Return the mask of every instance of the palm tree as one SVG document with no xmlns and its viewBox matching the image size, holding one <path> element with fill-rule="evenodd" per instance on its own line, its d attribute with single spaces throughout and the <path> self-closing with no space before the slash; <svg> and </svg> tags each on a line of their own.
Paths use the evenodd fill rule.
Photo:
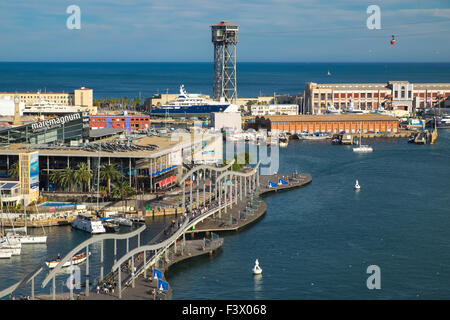
<svg viewBox="0 0 450 320">
<path fill-rule="evenodd" d="M 123 202 L 124 198 L 126 201 L 126 208 L 127 206 L 127 201 L 129 197 L 135 195 L 135 189 L 132 188 L 127 181 L 119 181 L 115 183 L 113 188 L 112 189 L 111 194 L 115 199 L 119 199 Z"/>
<path fill-rule="evenodd" d="M 69 191 L 73 191 L 72 188 L 72 187 L 76 181 L 75 176 L 75 171 L 70 167 L 68 167 L 59 173 L 61 174 L 60 179 L 60 184 L 64 187 L 68 186 Z"/>
<path fill-rule="evenodd" d="M 8 173 L 11 178 L 17 180 L 15 179 L 19 179 L 19 162 L 17 161 L 10 166 Z"/>
<path fill-rule="evenodd" d="M 111 192 L 111 181 L 116 181 L 120 179 L 120 174 L 118 170 L 116 168 L 114 164 L 104 164 L 100 172 L 100 176 L 102 181 L 107 181 L 108 191 L 109 195 Z"/>
<path fill-rule="evenodd" d="M 89 168 L 85 162 L 78 163 L 77 170 L 74 171 L 74 179 L 77 184 L 81 184 L 81 190 L 84 191 L 84 184 L 87 184 L 89 189 L 90 183 L 91 178 L 92 180 L 93 173 L 92 175 L 92 170 Z"/>
<path fill-rule="evenodd" d="M 56 170 L 52 170 L 52 171 L 49 176 L 50 180 L 55 184 L 61 184 L 62 171 Z"/>
</svg>

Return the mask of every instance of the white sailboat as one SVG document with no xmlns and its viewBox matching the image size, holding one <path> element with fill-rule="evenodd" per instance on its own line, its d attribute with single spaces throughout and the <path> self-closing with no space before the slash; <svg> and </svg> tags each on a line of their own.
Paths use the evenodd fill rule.
<svg viewBox="0 0 450 320">
<path fill-rule="evenodd" d="M 0 203 L 2 219 L 1 220 L 1 226 L 0 247 L 0 254 L 1 258 L 9 258 L 13 255 L 20 255 L 21 251 L 21 243 L 15 239 L 9 237 L 8 234 L 5 237 L 5 232 L 3 224 L 3 215 L 2 200 L 0 196 Z"/>
<path fill-rule="evenodd" d="M 353 150 L 355 152 L 363 153 L 372 152 L 373 150 L 373 148 L 368 145 L 363 145 L 361 144 L 362 136 L 361 123 L 360 125 L 360 132 L 359 145 L 358 147 L 354 147 Z"/>
<path fill-rule="evenodd" d="M 39 244 L 46 243 L 47 241 L 47 235 L 45 235 L 45 230 L 41 223 L 44 234 L 43 236 L 36 236 L 28 235 L 27 230 L 27 228 L 26 207 L 24 205 L 24 217 L 25 225 L 23 229 L 21 228 L 14 229 L 14 224 L 13 227 L 13 234 L 10 235 L 10 238 L 13 238 L 17 240 L 22 244 Z M 24 234 L 18 232 L 19 230 L 24 232 Z M 36 208 L 37 210 L 37 205 Z"/>
<path fill-rule="evenodd" d="M 356 190 L 359 190 L 360 188 L 360 186 L 358 180 L 356 180 L 355 187 Z"/>
</svg>

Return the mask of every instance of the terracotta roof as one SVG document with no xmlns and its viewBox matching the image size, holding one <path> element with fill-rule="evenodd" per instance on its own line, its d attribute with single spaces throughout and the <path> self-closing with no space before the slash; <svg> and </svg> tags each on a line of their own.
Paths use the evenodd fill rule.
<svg viewBox="0 0 450 320">
<path fill-rule="evenodd" d="M 257 117 L 256 120 L 260 119 L 264 119 L 269 120 L 272 122 L 301 122 L 324 121 L 399 121 L 394 117 L 386 115 L 368 114 L 360 114 L 356 115 L 346 114 L 340 115 L 284 115 L 276 115 L 261 117 Z"/>
</svg>

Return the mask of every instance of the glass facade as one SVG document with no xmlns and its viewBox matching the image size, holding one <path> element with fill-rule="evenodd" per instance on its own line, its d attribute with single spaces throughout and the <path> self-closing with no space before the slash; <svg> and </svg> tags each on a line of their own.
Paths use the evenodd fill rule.
<svg viewBox="0 0 450 320">
<path fill-rule="evenodd" d="M 0 144 L 28 144 L 66 143 L 74 140 L 80 140 L 88 137 L 89 131 L 89 119 L 87 114 L 83 113 L 75 113 L 69 115 L 34 123 L 27 124 L 22 126 L 0 130 Z"/>
</svg>

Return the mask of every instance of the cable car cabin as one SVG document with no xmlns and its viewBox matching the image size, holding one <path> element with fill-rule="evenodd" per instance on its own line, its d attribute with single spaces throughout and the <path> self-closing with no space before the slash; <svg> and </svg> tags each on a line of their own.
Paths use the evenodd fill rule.
<svg viewBox="0 0 450 320">
<path fill-rule="evenodd" d="M 390 43 L 392 44 L 390 45 L 395 45 L 396 41 L 394 35 L 393 35 Z"/>
</svg>

